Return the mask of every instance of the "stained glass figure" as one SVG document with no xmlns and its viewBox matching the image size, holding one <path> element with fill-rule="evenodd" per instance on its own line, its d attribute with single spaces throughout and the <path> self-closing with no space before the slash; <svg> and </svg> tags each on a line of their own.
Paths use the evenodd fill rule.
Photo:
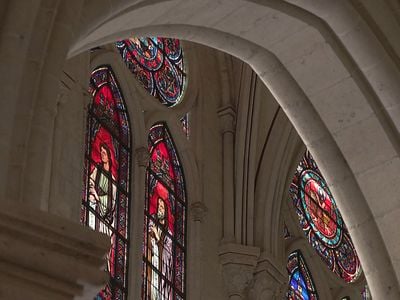
<svg viewBox="0 0 400 300">
<path fill-rule="evenodd" d="M 171 107 L 179 103 L 184 89 L 186 77 L 184 68 L 183 55 L 183 50 L 178 39 L 158 37 L 133 37 L 128 39 L 116 42 L 116 46 L 120 53 L 125 63 L 139 81 L 149 93 L 159 99 L 162 104 Z"/>
<path fill-rule="evenodd" d="M 110 276 L 110 281 L 102 291 L 96 296 L 95 300 L 120 300 L 127 299 L 127 262 L 129 243 L 128 225 L 129 219 L 129 189 L 130 173 L 129 169 L 131 148 L 130 143 L 130 130 L 127 113 L 122 95 L 110 66 L 100 66 L 93 71 L 90 79 L 89 92 L 93 98 L 88 109 L 86 142 L 84 187 L 81 214 L 81 222 L 94 230 L 107 234 L 111 241 L 111 247 L 107 256 L 106 270 Z"/>
<path fill-rule="evenodd" d="M 182 168 L 177 153 L 166 124 L 157 122 L 150 130 L 148 142 L 150 157 L 146 177 L 147 188 L 145 206 L 144 238 L 143 251 L 143 274 L 142 299 L 151 300 L 156 299 L 160 300 L 185 299 L 185 258 L 186 252 L 185 248 L 186 202 L 185 188 Z"/>
<path fill-rule="evenodd" d="M 189 139 L 190 135 L 189 118 L 189 113 L 187 113 L 180 119 L 182 126 L 183 131 L 185 134 L 187 139 Z"/>
<path fill-rule="evenodd" d="M 287 296 L 287 300 L 318 300 L 318 296 L 312 277 L 310 273 L 300 250 L 296 250 L 289 255 L 287 266 L 287 269 L 289 277 L 289 286 Z"/>
<path fill-rule="evenodd" d="M 347 282 L 354 282 L 362 272 L 359 259 L 347 229 L 333 197 L 319 169 L 311 155 L 307 150 L 298 167 L 289 189 L 289 193 L 296 209 L 300 224 L 307 238 L 310 243 L 330 269 L 332 271 Z"/>
</svg>

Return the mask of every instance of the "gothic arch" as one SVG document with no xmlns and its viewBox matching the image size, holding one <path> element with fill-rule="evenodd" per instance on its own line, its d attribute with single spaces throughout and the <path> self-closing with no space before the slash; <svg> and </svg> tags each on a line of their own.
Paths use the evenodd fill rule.
<svg viewBox="0 0 400 300">
<path fill-rule="evenodd" d="M 130 116 L 132 140 L 132 151 L 131 172 L 132 176 L 131 185 L 131 217 L 132 221 L 130 225 L 130 251 L 129 276 L 131 298 L 140 298 L 142 279 L 140 271 L 142 266 L 142 246 L 144 210 L 145 188 L 145 166 L 141 165 L 144 161 L 147 151 L 147 139 L 150 127 L 154 124 L 162 121 L 166 123 L 176 146 L 185 176 L 185 182 L 188 208 L 187 219 L 188 217 L 187 239 L 191 241 L 187 246 L 187 252 L 189 256 L 197 254 L 199 250 L 196 246 L 196 239 L 199 239 L 199 235 L 191 224 L 192 219 L 190 216 L 192 203 L 199 203 L 201 198 L 198 184 L 199 180 L 199 173 L 191 147 L 183 133 L 179 119 L 182 107 L 187 110 L 195 101 L 186 97 L 197 97 L 197 90 L 190 86 L 183 96 L 183 102 L 171 110 L 165 107 L 148 94 L 132 75 L 116 52 L 106 48 L 97 50 L 91 54 L 90 68 L 95 68 L 100 65 L 111 65 L 125 99 L 126 108 Z M 186 268 L 187 274 L 187 282 L 194 282 L 199 279 L 193 274 L 199 273 L 199 265 L 188 260 Z M 193 290 L 188 290 L 188 297 L 192 297 Z M 145 113 L 147 109 L 152 113 Z"/>
<path fill-rule="evenodd" d="M 335 300 L 331 296 L 331 292 L 327 283 L 324 279 L 325 277 L 324 271 L 321 267 L 319 263 L 319 257 L 315 256 L 312 251 L 305 240 L 300 238 L 297 238 L 288 246 L 285 252 L 286 256 L 284 257 L 289 257 L 290 253 L 296 250 L 300 250 L 304 257 L 308 266 L 309 270 L 313 277 L 319 297 L 319 299 L 328 299 Z"/>
<path fill-rule="evenodd" d="M 379 44 L 374 39 L 369 29 L 352 7 L 338 6 L 329 14 L 320 7 L 306 7 L 309 3 L 302 3 L 307 10 L 300 9 L 288 4 L 266 6 L 245 1 L 224 2 L 199 8 L 179 2 L 171 2 L 154 3 L 150 6 L 133 7 L 117 16 L 111 16 L 99 26 L 91 24 L 81 31 L 81 38 L 71 47 L 71 55 L 92 46 L 126 36 L 133 31 L 141 35 L 162 34 L 203 43 L 237 56 L 251 65 L 274 95 L 308 147 L 313 153 L 332 188 L 360 255 L 361 261 L 367 262 L 366 275 L 373 296 L 398 297 L 398 285 L 395 274 L 397 254 L 392 246 L 388 218 L 395 219 L 399 213 L 398 206 L 389 200 L 398 192 L 386 193 L 387 210 L 383 211 L 373 203 L 377 196 L 368 190 L 368 182 L 393 169 L 398 169 L 398 150 L 396 125 L 393 120 L 397 112 L 392 104 L 399 93 L 395 83 L 398 78 L 398 73 Z M 348 32 L 361 26 L 362 38 L 358 39 L 352 35 L 345 37 L 337 17 L 345 18 Z M 289 53 L 278 50 L 294 44 L 297 36 L 299 46 L 307 44 L 312 48 L 297 48 L 304 53 Z M 369 137 L 354 144 L 350 135 L 361 131 Z M 260 17 L 261 22 L 250 30 L 245 28 L 254 21 L 250 16 Z M 334 101 L 349 105 L 346 111 L 341 110 L 340 105 L 333 107 L 328 105 Z M 378 78 L 385 78 L 388 89 L 379 89 Z M 118 23 L 122 21 L 126 23 L 130 20 L 131 28 L 118 29 Z M 232 25 L 237 18 L 249 21 L 241 23 L 242 29 Z M 163 13 L 161 19 L 153 15 L 158 6 Z M 376 61 L 370 50 L 380 54 L 382 61 Z M 214 17 L 220 19 L 223 10 L 226 15 L 222 22 L 215 22 Z M 138 17 L 152 13 L 152 21 Z M 362 150 L 364 154 L 362 162 L 356 153 Z M 372 142 L 380 145 L 379 149 L 368 146 Z M 389 208 L 393 208 L 391 214 L 383 219 Z M 255 31 L 264 28 L 262 37 Z M 285 32 L 278 32 L 275 28 L 285 28 Z M 374 249 L 366 248 L 367 244 L 373 244 Z M 320 64 L 321 58 L 330 63 Z M 275 32 L 267 32 L 268 28 L 274 28 Z M 373 68 L 374 62 L 382 68 Z M 171 7 L 181 7 L 178 12 Z M 351 198 L 352 202 L 345 202 L 347 198 Z M 323 18 L 323 22 L 313 14 Z M 330 92 L 321 94 L 324 89 Z M 239 32 L 243 38 L 236 37 Z M 183 25 L 172 25 L 176 22 Z M 367 66 L 372 66 L 367 72 Z M 365 47 L 370 42 L 374 43 Z"/>
<path fill-rule="evenodd" d="M 252 65 L 273 93 L 315 157 L 331 185 L 345 219 L 349 226 L 362 260 L 369 268 L 366 273 L 374 298 L 398 298 L 398 281 L 395 276 L 398 266 L 397 240 L 390 224 L 399 217 L 398 203 L 395 201 L 399 186 L 397 176 L 391 176 L 389 182 L 373 191 L 368 188 L 387 174 L 397 174 L 399 170 L 397 136 L 396 100 L 399 96 L 397 67 L 387 55 L 387 46 L 382 47 L 368 26 L 352 7 L 334 3 L 332 7 L 306 6 L 313 2 L 303 1 L 298 3 L 314 13 L 316 17 L 286 3 L 271 8 L 247 1 L 221 1 L 214 5 L 193 7 L 194 3 L 182 3 L 178 1 L 142 3 L 131 6 L 132 2 L 122 2 L 111 8 L 105 6 L 106 0 L 100 4 L 90 2 L 84 7 L 85 15 L 77 36 L 87 40 L 78 45 L 72 41 L 71 32 L 66 33 L 72 22 L 77 22 L 72 15 L 80 9 L 78 4 L 67 9 L 61 3 L 59 11 L 64 13 L 53 19 L 69 25 L 55 28 L 50 35 L 65 35 L 64 46 L 72 46 L 76 51 L 86 49 L 85 42 L 101 44 L 125 33 L 121 33 L 119 20 L 134 22 L 129 30 L 139 28 L 135 32 L 145 34 L 158 32 L 200 42 L 234 54 Z M 30 202 L 47 198 L 45 185 L 47 166 L 32 180 L 41 166 L 36 158 L 40 155 L 47 158 L 52 155 L 44 146 L 51 138 L 51 133 L 43 129 L 52 121 L 52 116 L 48 114 L 57 91 L 57 75 L 63 62 L 66 49 L 50 39 L 46 53 L 53 54 L 51 59 L 46 57 L 39 82 L 29 85 L 37 87 L 38 94 L 32 128 L 26 147 L 29 151 L 29 156 L 23 166 L 28 172 L 16 176 L 24 185 L 22 200 Z M 279 45 L 266 44 L 274 37 L 269 33 L 263 31 L 262 39 L 256 39 L 257 29 L 284 28 L 289 31 L 290 26 L 277 26 L 279 21 L 285 21 L 287 25 L 296 23 L 296 17 L 306 19 L 313 26 L 303 25 L 303 29 L 279 41 L 287 46 L 297 38 L 300 46 L 302 42 L 313 46 L 309 49 L 298 47 L 294 50 L 304 50 L 304 53 L 278 53 Z M 230 24 L 241 16 L 250 23 L 242 22 L 240 29 Z M 174 12 L 179 23 L 186 25 L 152 26 L 172 24 Z M 358 141 L 351 140 L 361 132 L 365 139 Z M 314 28 L 325 28 L 324 37 Z M 258 24 L 250 16 L 260 16 Z M 277 32 L 277 37 L 283 38 L 285 32 Z M 199 29 L 199 24 L 213 29 Z M 155 12 L 164 14 L 157 20 Z M 315 87 L 327 92 L 319 94 Z M 322 60 L 329 61 L 326 65 L 319 64 Z M 123 8 L 137 18 L 124 13 Z M 344 199 L 353 199 L 353 203 L 347 203 Z M 367 249 L 367 244 L 373 245 L 374 249 Z M 251 40 L 259 45 L 252 44 L 245 40 Z M 21 79 L 22 72 L 15 70 Z M 96 31 L 96 26 L 106 29 Z M 343 105 L 328 106 L 338 102 Z M 340 109 L 347 104 L 346 111 Z M 244 36 L 241 40 L 234 35 Z M 183 18 L 191 12 L 190 18 Z M 357 157 L 361 151 L 365 155 Z M 271 6 L 276 2 L 267 2 Z M 171 7 L 180 7 L 176 11 Z M 50 84 L 52 91 L 47 91 Z M 38 196 L 29 198 L 33 194 Z"/>
</svg>

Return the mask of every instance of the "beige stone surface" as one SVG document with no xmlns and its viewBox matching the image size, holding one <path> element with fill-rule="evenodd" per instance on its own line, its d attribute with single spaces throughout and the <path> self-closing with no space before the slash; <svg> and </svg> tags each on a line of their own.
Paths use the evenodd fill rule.
<svg viewBox="0 0 400 300">
<path fill-rule="evenodd" d="M 80 238 L 100 247 L 95 251 L 97 260 L 105 247 L 98 235 L 65 221 L 78 222 L 81 200 L 86 107 L 90 100 L 86 91 L 90 70 L 101 64 L 110 64 L 114 69 L 127 104 L 133 133 L 132 183 L 132 209 L 130 269 L 130 300 L 140 299 L 141 277 L 141 250 L 144 189 L 147 131 L 153 123 L 162 120 L 167 122 L 180 155 L 187 185 L 188 203 L 194 217 L 187 217 L 187 299 L 227 299 L 219 253 L 222 244 L 230 242 L 241 247 L 259 248 L 262 254 L 253 271 L 246 270 L 246 286 L 237 299 L 272 299 L 282 293 L 282 279 L 269 286 L 272 269 L 285 276 L 284 266 L 289 249 L 297 247 L 305 250 L 310 246 L 296 241 L 304 240 L 293 211 L 287 200 L 287 190 L 301 154 L 306 147 L 312 152 L 332 190 L 360 257 L 366 277 L 347 287 L 324 269 L 324 265 L 309 253 L 314 272 L 324 279 L 316 282 L 324 300 L 358 294 L 367 279 L 374 299 L 400 299 L 400 241 L 396 233 L 396 223 L 400 216 L 399 198 L 400 112 L 400 6 L 395 0 L 335 1 L 192 0 L 150 1 L 106 0 L 44 1 L 3 1 L 0 5 L 0 82 L 1 87 L 0 150 L 0 202 L 11 202 L 18 208 L 6 207 L 2 213 L 1 226 L 17 231 L 20 238 L 13 240 L 9 231 L 2 231 L 0 283 L 10 285 L 24 284 L 15 297 L 25 297 L 25 291 L 37 291 L 37 299 L 68 299 L 86 290 L 94 294 L 100 281 L 96 267 L 101 262 L 93 261 L 84 245 L 70 246 Z M 125 67 L 110 42 L 133 35 L 177 37 L 183 40 L 189 80 L 182 103 L 171 109 L 165 108 L 145 92 Z M 180 128 L 179 118 L 189 110 L 191 114 L 191 135 L 188 141 Z M 294 236 L 289 242 L 282 239 L 283 222 L 287 223 Z M 71 262 L 84 275 L 82 280 L 64 269 Z M 43 294 L 39 285 L 44 282 L 53 288 Z M 43 264 L 42 251 L 48 251 L 49 264 Z M 43 245 L 36 245 L 33 236 L 47 240 Z M 30 261 L 24 260 L 24 250 L 32 251 Z M 58 220 L 68 228 L 64 231 L 57 227 Z M 4 288 L 0 297 L 11 299 Z M 89 49 L 96 46 L 104 48 L 91 53 Z M 71 282 L 65 283 L 66 275 L 74 277 Z M 275 267 L 262 268 L 266 261 Z M 231 268 L 230 272 L 241 272 L 241 268 Z M 27 213 L 41 208 L 41 213 Z M 9 248 L 3 246 L 11 242 L 15 243 Z M 75 254 L 84 256 L 74 261 Z"/>
</svg>

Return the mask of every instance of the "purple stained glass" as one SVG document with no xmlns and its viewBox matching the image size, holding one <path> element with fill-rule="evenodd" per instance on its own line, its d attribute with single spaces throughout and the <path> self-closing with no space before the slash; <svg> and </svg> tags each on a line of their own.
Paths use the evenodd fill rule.
<svg viewBox="0 0 400 300">
<path fill-rule="evenodd" d="M 287 300 L 318 300 L 318 295 L 312 277 L 310 273 L 303 257 L 300 250 L 296 250 L 289 255 L 287 266 L 288 276 L 289 274 L 289 286 L 287 294 Z"/>
<path fill-rule="evenodd" d="M 371 300 L 372 298 L 369 290 L 368 285 L 365 285 L 364 289 L 363 289 L 361 294 L 362 298 L 362 300 Z"/>
<path fill-rule="evenodd" d="M 362 272 L 359 259 L 347 229 L 334 199 L 318 167 L 310 154 L 307 150 L 297 169 L 289 190 L 290 197 L 296 209 L 300 224 L 309 242 L 329 268 L 332 271 L 347 282 L 355 282 Z"/>
<path fill-rule="evenodd" d="M 116 42 L 116 46 L 120 53 L 125 63 L 139 81 L 149 93 L 159 99 L 162 104 L 171 107 L 179 103 L 184 89 L 186 77 L 184 69 L 183 55 L 183 51 L 179 40 L 177 39 L 158 37 L 133 37 L 128 39 Z"/>
<path fill-rule="evenodd" d="M 84 190 L 82 202 L 81 217 L 81 222 L 94 230 L 104 233 L 110 237 L 111 246 L 107 256 L 106 270 L 109 274 L 110 280 L 94 299 L 99 300 L 106 300 L 127 299 L 127 262 L 129 243 L 129 214 L 130 148 L 130 131 L 127 113 L 122 95 L 114 75 L 110 66 L 100 66 L 92 72 L 90 80 L 89 89 L 92 99 L 88 109 L 85 160 Z"/>
<path fill-rule="evenodd" d="M 146 188 L 143 257 L 143 272 L 142 299 L 150 300 L 155 299 L 163 300 L 178 299 L 185 299 L 185 260 L 186 252 L 185 248 L 186 218 L 186 199 L 183 174 L 175 146 L 165 123 L 157 123 L 150 128 L 148 143 L 150 158 L 146 174 Z"/>
</svg>

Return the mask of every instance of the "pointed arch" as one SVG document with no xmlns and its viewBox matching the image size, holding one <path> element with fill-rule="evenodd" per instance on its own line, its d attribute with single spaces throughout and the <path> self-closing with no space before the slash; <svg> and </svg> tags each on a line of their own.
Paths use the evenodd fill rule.
<svg viewBox="0 0 400 300">
<path fill-rule="evenodd" d="M 184 90 L 186 78 L 183 56 L 183 50 L 178 39 L 158 37 L 132 37 L 128 39 L 116 42 L 115 44 L 122 58 L 129 69 L 148 92 L 159 100 L 163 104 L 168 107 L 174 106 L 180 102 Z"/>
<path fill-rule="evenodd" d="M 307 150 L 298 166 L 294 177 L 289 189 L 289 194 L 298 215 L 300 225 L 309 242 L 331 271 L 348 283 L 356 281 L 360 276 L 362 271 L 359 259 L 348 231 L 339 210 L 326 182 L 319 169 L 310 152 Z"/>
<path fill-rule="evenodd" d="M 107 258 L 106 269 L 110 276 L 110 280 L 94 299 L 126 299 L 128 291 L 127 278 L 128 274 L 129 226 L 130 189 L 131 133 L 128 114 L 122 94 L 111 67 L 107 65 L 102 65 L 93 70 L 90 78 L 89 89 L 92 98 L 88 108 L 85 157 L 84 188 L 81 213 L 81 222 L 87 226 L 110 236 L 111 245 Z"/>
<path fill-rule="evenodd" d="M 300 250 L 295 250 L 289 255 L 287 265 L 287 269 L 289 277 L 289 286 L 287 296 L 287 300 L 319 300 L 316 288 L 313 280 L 302 254 Z"/>
<path fill-rule="evenodd" d="M 148 140 L 148 146 L 150 158 L 146 173 L 146 189 L 144 229 L 143 260 L 143 274 L 142 299 L 185 299 L 185 272 L 186 250 L 186 213 L 187 207 L 184 177 L 177 151 L 166 124 L 162 123 L 157 123 L 150 128 Z"/>
</svg>

